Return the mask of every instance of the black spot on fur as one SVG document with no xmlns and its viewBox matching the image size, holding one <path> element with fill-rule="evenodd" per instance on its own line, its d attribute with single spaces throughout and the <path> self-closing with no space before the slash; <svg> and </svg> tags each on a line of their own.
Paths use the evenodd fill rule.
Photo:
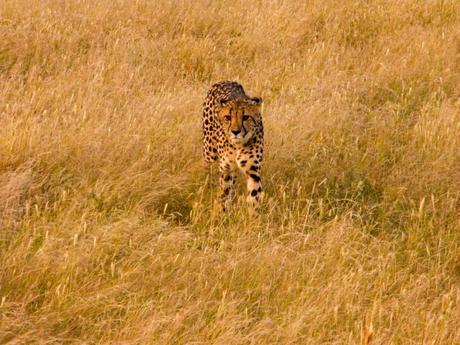
<svg viewBox="0 0 460 345">
<path fill-rule="evenodd" d="M 259 167 L 252 165 L 254 166 L 251 166 L 249 170 L 257 172 L 258 168 Z"/>
<path fill-rule="evenodd" d="M 240 166 L 243 167 L 246 165 L 247 161 L 248 160 L 243 160 L 240 162 Z"/>
<path fill-rule="evenodd" d="M 250 176 L 255 182 L 259 182 L 260 181 L 260 177 L 259 176 L 254 174 L 250 174 Z"/>
<path fill-rule="evenodd" d="M 254 190 L 251 191 L 251 196 L 253 196 L 253 197 L 257 195 L 258 191 L 254 189 Z"/>
</svg>

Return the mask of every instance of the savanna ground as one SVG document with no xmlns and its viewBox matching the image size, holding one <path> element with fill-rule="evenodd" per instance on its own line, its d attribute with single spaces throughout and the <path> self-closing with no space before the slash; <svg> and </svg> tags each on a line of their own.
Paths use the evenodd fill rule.
<svg viewBox="0 0 460 345">
<path fill-rule="evenodd" d="M 280 1 L 178 1 L 2 0 L 0 10 L 0 342 L 8 344 L 401 344 L 460 344 L 460 151 L 459 76 L 460 68 L 460 4 L 456 1 Z M 208 169 L 201 159 L 200 106 L 211 83 L 226 79 L 239 80 L 250 94 L 264 97 L 266 148 L 263 176 L 266 198 L 260 218 L 250 219 L 241 200 L 228 215 L 220 215 L 214 201 L 217 196 L 217 173 Z"/>
</svg>

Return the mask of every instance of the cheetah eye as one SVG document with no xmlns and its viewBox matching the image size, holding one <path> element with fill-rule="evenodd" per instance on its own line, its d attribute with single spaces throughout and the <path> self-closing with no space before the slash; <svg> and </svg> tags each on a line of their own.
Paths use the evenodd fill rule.
<svg viewBox="0 0 460 345">
<path fill-rule="evenodd" d="M 250 116 L 244 115 L 242 119 L 244 120 L 242 121 L 246 121 L 250 119 Z"/>
<path fill-rule="evenodd" d="M 224 119 L 227 121 L 230 121 L 231 120 L 231 116 L 230 115 L 226 115 L 225 117 L 224 115 Z"/>
</svg>

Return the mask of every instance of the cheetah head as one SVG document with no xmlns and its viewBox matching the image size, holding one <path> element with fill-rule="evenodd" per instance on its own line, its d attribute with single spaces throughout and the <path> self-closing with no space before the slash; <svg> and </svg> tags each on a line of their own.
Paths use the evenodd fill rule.
<svg viewBox="0 0 460 345">
<path fill-rule="evenodd" d="M 226 135 L 230 142 L 236 145 L 245 145 L 253 136 L 261 125 L 262 120 L 261 113 L 262 98 L 258 97 L 247 98 L 230 100 L 229 101 L 223 100 L 220 101 L 219 119 L 224 129 Z"/>
</svg>

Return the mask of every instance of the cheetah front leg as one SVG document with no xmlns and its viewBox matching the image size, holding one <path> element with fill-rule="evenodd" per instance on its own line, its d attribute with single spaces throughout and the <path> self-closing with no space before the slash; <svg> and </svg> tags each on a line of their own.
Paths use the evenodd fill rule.
<svg viewBox="0 0 460 345">
<path fill-rule="evenodd" d="M 260 205 L 260 200 L 262 191 L 262 187 L 260 174 L 261 168 L 260 163 L 256 160 L 247 160 L 243 159 L 238 162 L 238 165 L 245 174 L 247 179 L 247 189 L 248 195 L 246 200 L 250 208 L 250 213 L 253 214 L 258 212 Z"/>
<path fill-rule="evenodd" d="M 219 167 L 220 173 L 220 177 L 221 199 L 220 197 L 222 211 L 226 211 L 232 200 L 234 195 L 233 186 L 235 182 L 235 174 L 234 174 L 230 164 L 227 160 L 221 159 Z"/>
</svg>

